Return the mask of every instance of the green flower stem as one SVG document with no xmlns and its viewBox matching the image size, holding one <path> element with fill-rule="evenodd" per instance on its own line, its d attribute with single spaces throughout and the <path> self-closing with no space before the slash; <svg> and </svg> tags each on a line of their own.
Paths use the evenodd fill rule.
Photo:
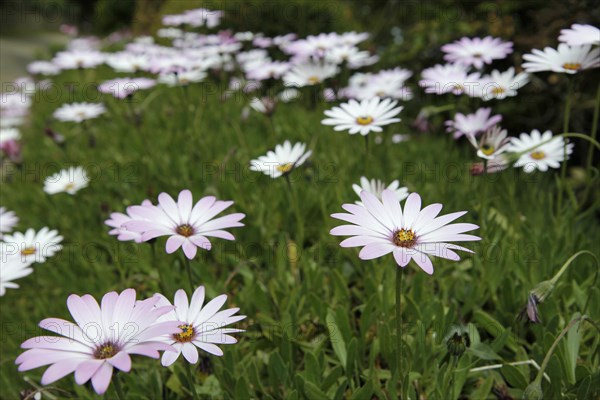
<svg viewBox="0 0 600 400">
<path fill-rule="evenodd" d="M 599 83 L 597 91 L 594 111 L 590 136 L 592 143 L 596 141 L 596 138 L 600 113 L 600 85 Z M 586 171 L 591 175 L 594 152 L 595 150 L 593 146 L 590 146 L 588 150 L 587 160 L 586 165 Z M 586 202 L 590 192 L 592 190 L 592 186 L 594 179 L 590 176 L 585 192 L 584 192 L 582 204 Z"/>
<path fill-rule="evenodd" d="M 397 371 L 396 375 L 400 382 L 401 388 L 403 379 L 402 370 L 402 344 L 403 328 L 401 306 L 401 300 L 403 285 L 403 269 L 399 266 L 395 266 L 396 270 L 396 297 L 395 301 L 396 315 L 396 325 L 397 347 Z"/>
<path fill-rule="evenodd" d="M 289 177 L 289 174 L 285 174 L 284 177 L 287 183 L 289 191 L 289 196 L 291 197 L 291 201 L 294 209 L 296 220 L 296 227 L 297 233 L 296 242 L 298 246 L 302 247 L 304 231 L 303 230 L 304 228 L 302 219 L 302 215 L 299 207 L 296 190 Z"/>
<path fill-rule="evenodd" d="M 192 365 L 186 362 L 186 369 L 189 382 L 189 390 L 192 394 L 194 400 L 198 400 L 199 399 L 194 383 L 194 378 L 192 369 Z"/>
<path fill-rule="evenodd" d="M 587 317 L 583 316 L 580 316 L 573 319 L 560 333 L 557 337 L 548 351 L 534 380 L 533 384 L 541 385 L 542 377 L 543 379 L 544 372 L 557 346 L 560 341 L 571 328 L 576 324 Z"/>
<path fill-rule="evenodd" d="M 368 134 L 364 136 L 365 148 L 365 175 L 368 175 L 369 167 L 370 152 L 369 139 L 370 135 Z"/>
<path fill-rule="evenodd" d="M 126 398 L 124 394 L 123 389 L 121 383 L 119 374 L 117 372 L 114 377 L 113 382 L 114 380 L 114 387 L 116 394 L 117 399 L 120 400 L 125 400 Z"/>
<path fill-rule="evenodd" d="M 566 180 L 567 160 L 567 141 L 564 141 L 563 150 L 563 161 L 561 167 L 561 173 L 560 182 L 561 182 L 558 195 L 558 213 L 562 208 L 563 197 L 567 184 Z M 573 84 L 570 78 L 568 82 L 568 86 L 563 122 L 563 129 L 562 133 L 568 132 L 569 126 L 571 106 L 572 93 L 573 89 Z"/>
<path fill-rule="evenodd" d="M 189 259 L 184 254 L 184 264 L 185 264 L 188 276 L 189 286 L 190 284 L 191 293 L 195 292 L 194 291 L 193 275 L 192 274 L 191 263 Z"/>
</svg>

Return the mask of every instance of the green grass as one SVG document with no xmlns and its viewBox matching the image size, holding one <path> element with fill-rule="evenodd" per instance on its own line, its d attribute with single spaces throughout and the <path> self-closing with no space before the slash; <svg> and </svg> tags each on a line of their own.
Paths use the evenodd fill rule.
<svg viewBox="0 0 600 400">
<path fill-rule="evenodd" d="M 540 310 L 542 325 L 525 325 L 515 321 L 534 285 L 551 277 L 570 256 L 581 249 L 597 251 L 600 231 L 593 209 L 577 214 L 570 206 L 556 213 L 556 172 L 527 174 L 515 169 L 487 177 L 472 177 L 467 166 L 475 159 L 467 142 L 455 143 L 443 131 L 441 119 L 434 120 L 433 133 L 416 133 L 409 125 L 423 103 L 407 103 L 402 122 L 387 128 L 379 145 L 371 139 L 370 159 L 366 162 L 363 138 L 340 133 L 319 124 L 328 103 L 310 110 L 305 101 L 280 105 L 274 117 L 275 134 L 264 116 L 252 112 L 245 122 L 239 115 L 248 102 L 240 96 L 222 102 L 207 84 L 190 86 L 187 104 L 182 89 L 161 87 L 136 95 L 133 108 L 140 118 L 138 127 L 131 119 L 129 106 L 106 96 L 90 100 L 106 102 L 111 112 L 82 126 L 52 121 L 51 114 L 62 102 L 88 100 L 96 92 L 77 89 L 71 99 L 63 86 L 61 101 L 35 98 L 30 125 L 23 129 L 24 165 L 3 164 L 2 204 L 20 216 L 18 231 L 46 226 L 57 229 L 65 237 L 63 251 L 45 263 L 35 265 L 35 272 L 0 299 L 2 328 L 0 380 L 3 398 L 16 398 L 18 392 L 39 381 L 43 368 L 19 374 L 14 363 L 21 342 L 41 333 L 36 323 L 49 316 L 70 319 L 66 305 L 67 295 L 90 293 L 98 299 L 106 292 L 134 287 L 140 299 L 160 291 L 170 298 L 178 288 L 189 289 L 181 252 L 166 255 L 163 238 L 156 242 L 155 255 L 151 244 L 124 243 L 109 235 L 103 221 L 113 212 L 165 192 L 174 195 L 188 187 L 197 199 L 208 194 L 236 202 L 231 210 L 246 213 L 245 227 L 233 230 L 237 241 L 214 240 L 211 252 L 201 252 L 192 262 L 195 282 L 205 285 L 209 298 L 227 292 L 227 307 L 237 306 L 248 318 L 237 325 L 247 330 L 236 345 L 224 346 L 224 357 L 204 357 L 194 376 L 198 392 L 207 398 L 325 399 L 414 398 L 494 398 L 493 390 L 519 398 L 537 371 L 529 365 L 469 373 L 469 368 L 533 359 L 540 365 L 557 334 L 589 302 L 587 314 L 597 322 L 600 318 L 600 291 L 593 284 L 595 267 L 590 257 L 577 258 Z M 412 263 L 405 269 L 403 298 L 405 379 L 401 394 L 391 378 L 395 344 L 394 275 L 397 267 L 391 256 L 367 262 L 359 260 L 357 249 L 342 249 L 328 230 L 339 224 L 329 216 L 357 198 L 350 187 L 364 175 L 388 181 L 398 179 L 426 203 L 443 202 L 444 212 L 469 211 L 462 221 L 482 224 L 480 243 L 466 245 L 478 253 L 459 262 L 434 259 L 435 274 L 429 277 Z M 587 323 L 561 342 L 546 371 L 552 383 L 542 382 L 549 398 L 592 398 L 599 379 L 598 334 Z M 131 373 L 118 375 L 130 399 L 190 398 L 183 360 L 163 369 L 159 361 L 137 357 Z M 249 162 L 286 139 L 306 142 L 313 151 L 309 166 L 295 171 L 291 178 L 299 205 L 304 240 L 299 240 L 299 228 L 285 179 L 275 180 L 249 170 Z M 71 164 L 83 165 L 92 178 L 90 185 L 75 195 L 47 195 L 42 191 L 44 177 Z M 91 388 L 78 386 L 70 375 L 47 388 L 47 397 L 96 398 Z M 444 338 L 454 324 L 468 328 L 471 347 L 457 360 L 449 356 Z M 94 72 L 62 74 L 55 83 L 101 81 L 113 75 L 107 68 Z M 57 147 L 42 131 L 48 124 L 67 138 L 64 148 Z M 411 133 L 410 141 L 392 145 L 391 133 Z M 96 148 L 88 147 L 88 133 L 96 135 Z M 482 207 L 482 192 L 488 191 L 486 207 Z M 115 397 L 113 381 L 106 398 Z M 522 126 L 523 132 L 544 126 Z"/>
</svg>

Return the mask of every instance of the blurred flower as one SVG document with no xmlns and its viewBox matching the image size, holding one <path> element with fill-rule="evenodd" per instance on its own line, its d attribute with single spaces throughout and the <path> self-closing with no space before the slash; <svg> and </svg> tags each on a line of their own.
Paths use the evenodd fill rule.
<svg viewBox="0 0 600 400">
<path fill-rule="evenodd" d="M 486 166 L 483 162 L 475 163 L 471 164 L 470 169 L 471 175 L 476 176 L 484 174 L 484 172 L 490 174 L 499 172 L 509 167 L 511 163 L 508 158 L 504 154 L 500 154 L 494 159 L 487 161 Z"/>
<path fill-rule="evenodd" d="M 106 64 L 113 68 L 116 72 L 133 73 L 140 71 L 145 71 L 149 69 L 150 60 L 148 56 L 144 54 L 137 54 L 130 52 L 124 51 L 122 52 L 114 53 L 106 56 Z"/>
<path fill-rule="evenodd" d="M 483 38 L 470 38 L 464 37 L 450 44 L 443 45 L 441 49 L 445 54 L 444 59 L 448 62 L 455 63 L 466 66 L 473 66 L 478 69 L 482 68 L 484 64 L 491 64 L 494 59 L 503 59 L 513 51 L 513 43 L 502 41 L 501 39 L 488 36 Z"/>
<path fill-rule="evenodd" d="M 395 134 L 391 136 L 392 143 L 397 144 L 406 141 L 410 140 L 410 136 L 406 134 Z"/>
<path fill-rule="evenodd" d="M 491 160 L 496 158 L 507 150 L 511 138 L 507 138 L 507 131 L 497 126 L 493 126 L 485 131 L 478 142 L 477 138 L 473 135 L 467 135 L 467 138 L 477 151 L 477 156 L 487 160 Z"/>
<path fill-rule="evenodd" d="M 273 61 L 268 61 L 266 62 L 261 62 L 249 64 L 246 68 L 246 77 L 251 80 L 255 80 L 259 81 L 269 79 L 279 79 L 286 73 L 290 70 L 291 66 L 289 62 Z"/>
<path fill-rule="evenodd" d="M 296 168 L 302 165 L 312 153 L 310 150 L 306 151 L 306 144 L 298 142 L 292 146 L 290 142 L 286 140 L 283 144 L 276 145 L 274 151 L 269 151 L 265 156 L 261 156 L 257 159 L 251 161 L 250 170 L 255 171 L 262 172 L 272 178 L 276 178 L 290 174 Z"/>
<path fill-rule="evenodd" d="M 98 89 L 101 93 L 110 94 L 119 99 L 123 99 L 133 95 L 139 90 L 148 89 L 156 85 L 156 81 L 149 78 L 139 77 L 141 78 L 118 78 L 106 81 L 99 85 Z"/>
<path fill-rule="evenodd" d="M 183 36 L 183 32 L 181 29 L 175 28 L 171 27 L 173 28 L 163 28 L 158 30 L 157 32 L 157 36 L 163 38 L 172 38 L 170 39 L 177 38 Z"/>
<path fill-rule="evenodd" d="M 105 56 L 103 53 L 93 50 L 73 50 L 71 51 L 63 51 L 57 53 L 52 61 L 52 63 L 63 69 L 93 68 L 105 62 Z"/>
<path fill-rule="evenodd" d="M 113 228 L 109 233 L 111 235 L 117 235 L 117 239 L 121 241 L 128 241 L 132 240 L 138 243 L 142 243 L 142 233 L 128 230 L 123 225 L 126 223 L 133 220 L 144 220 L 143 216 L 136 212 L 132 205 L 126 208 L 126 214 L 115 212 L 111 213 L 109 219 L 105 220 L 105 224 Z M 146 199 L 141 204 L 141 206 L 148 206 L 153 204 L 150 201 Z"/>
<path fill-rule="evenodd" d="M 110 292 L 103 296 L 101 307 L 90 294 L 80 296 L 71 294 L 66 302 L 75 323 L 58 318 L 48 318 L 41 321 L 38 326 L 62 336 L 43 336 L 31 338 L 22 343 L 21 348 L 28 349 L 15 360 L 19 371 L 26 371 L 50 364 L 40 380 L 43 385 L 47 385 L 75 371 L 75 382 L 81 386 L 90 380 L 96 393 L 101 394 L 105 393 L 110 383 L 114 367 L 123 372 L 129 372 L 131 368 L 131 355 L 136 354 L 159 359 L 159 351 L 172 350 L 172 347 L 158 340 L 159 335 L 180 333 L 177 321 L 156 322 L 159 317 L 172 310 L 170 306 L 162 307 L 155 306 L 161 298 L 157 296 L 137 302 L 135 289 L 127 289 L 120 293 Z"/>
<path fill-rule="evenodd" d="M 376 196 L 378 200 L 382 200 L 382 193 L 385 189 L 389 190 L 393 192 L 397 195 L 398 201 L 402 201 L 408 197 L 408 189 L 405 187 L 400 187 L 398 180 L 394 180 L 388 186 L 382 181 L 377 179 L 373 179 L 369 180 L 363 176 L 360 180 L 360 185 L 355 184 L 351 185 L 355 193 L 360 197 L 363 190 L 364 190 Z M 356 204 L 363 206 L 363 203 L 359 201 L 356 201 Z"/>
<path fill-rule="evenodd" d="M 423 271 L 429 274 L 433 274 L 433 266 L 430 256 L 435 256 L 457 261 L 461 258 L 452 250 L 458 250 L 474 253 L 469 249 L 446 242 L 453 241 L 474 241 L 482 238 L 464 233 L 479 228 L 475 224 L 466 223 L 448 224 L 467 212 L 457 212 L 437 217 L 442 208 L 441 204 L 433 204 L 421 209 L 421 198 L 416 192 L 409 195 L 402 210 L 396 192 L 387 189 L 382 192 L 382 201 L 367 191 L 361 191 L 361 197 L 364 207 L 354 204 L 345 204 L 341 207 L 350 213 L 334 213 L 331 217 L 351 223 L 347 225 L 342 225 L 332 229 L 329 234 L 340 236 L 352 236 L 339 244 L 343 247 L 362 247 L 359 256 L 362 260 L 374 259 L 392 253 L 397 264 L 404 268 L 412 258 Z"/>
<path fill-rule="evenodd" d="M 256 111 L 263 114 L 270 116 L 274 113 L 276 107 L 276 103 L 274 99 L 269 97 L 265 97 L 261 98 L 253 97 L 250 102 L 250 107 Z"/>
<path fill-rule="evenodd" d="M 338 68 L 335 64 L 323 63 L 324 64 L 307 62 L 306 63 L 298 64 L 292 67 L 293 68 L 283 76 L 283 79 L 285 86 L 290 86 L 301 87 L 319 84 L 325 80 L 332 77 L 338 73 Z"/>
<path fill-rule="evenodd" d="M 80 190 L 88 186 L 89 179 L 85 170 L 81 166 L 77 167 L 69 167 L 68 169 L 64 169 L 46 178 L 44 182 L 44 192 L 51 195 L 64 192 L 73 195 Z"/>
<path fill-rule="evenodd" d="M 375 64 L 380 58 L 376 55 L 372 55 L 367 51 L 362 51 L 354 46 L 345 44 L 343 45 L 337 46 L 327 50 L 324 55 L 324 61 L 339 65 L 344 63 L 351 69 L 355 69 Z"/>
<path fill-rule="evenodd" d="M 320 122 L 325 125 L 333 125 L 335 131 L 348 130 L 350 135 L 359 133 L 365 137 L 370 131 L 379 132 L 383 132 L 382 126 L 388 125 L 392 123 L 399 122 L 401 118 L 393 118 L 401 112 L 403 106 L 396 107 L 397 102 L 390 99 L 381 100 L 380 98 L 376 97 L 368 100 L 362 100 L 360 103 L 351 98 L 348 103 L 341 104 L 340 107 L 333 107 L 333 109 L 325 111 L 325 115 L 329 117 Z"/>
<path fill-rule="evenodd" d="M 465 115 L 461 113 L 457 113 L 454 118 L 454 120 L 449 120 L 444 123 L 447 127 L 447 132 L 454 133 L 453 138 L 457 139 L 464 135 L 469 136 L 476 136 L 502 121 L 502 116 L 498 115 L 490 116 L 491 112 L 491 108 L 480 108 L 474 113 Z"/>
<path fill-rule="evenodd" d="M 481 84 L 479 87 L 481 91 L 478 97 L 480 97 L 486 101 L 492 99 L 503 99 L 507 97 L 512 97 L 517 95 L 517 90 L 524 86 L 529 82 L 529 75 L 523 71 L 515 76 L 515 71 L 513 67 L 510 67 L 506 72 L 500 72 L 495 70 L 489 75 L 484 76 L 481 80 Z"/>
<path fill-rule="evenodd" d="M 51 128 L 50 127 L 46 127 L 43 132 L 53 141 L 57 144 L 59 145 L 64 144 L 65 140 L 64 136 L 59 133 Z"/>
<path fill-rule="evenodd" d="M 399 67 L 394 69 L 382 70 L 377 73 L 358 73 L 354 74 L 350 77 L 348 86 L 340 90 L 340 97 L 351 98 L 359 100 L 370 99 L 374 97 L 387 98 L 387 97 L 406 101 L 411 99 L 413 95 L 411 89 L 405 86 L 406 80 L 412 76 L 412 72 Z"/>
<path fill-rule="evenodd" d="M 185 70 L 178 72 L 162 73 L 158 78 L 158 82 L 165 84 L 172 87 L 175 86 L 185 86 L 191 83 L 201 82 L 207 75 L 203 70 L 199 69 L 191 69 L 189 70 Z"/>
<path fill-rule="evenodd" d="M 551 168 L 559 168 L 560 162 L 564 162 L 564 140 L 562 136 L 553 137 L 552 132 L 548 130 L 541 134 L 538 130 L 534 129 L 529 136 L 527 133 L 523 133 L 518 137 L 512 137 L 507 150 L 513 153 L 524 153 L 519 155 L 519 159 L 514 163 L 514 167 L 523 167 L 524 172 L 531 173 L 537 169 L 544 172 Z M 571 154 L 573 150 L 574 144 L 567 144 L 566 152 L 567 156 Z"/>
<path fill-rule="evenodd" d="M 425 88 L 425 93 L 434 93 L 440 95 L 450 93 L 457 95 L 466 94 L 470 96 L 476 95 L 476 89 L 480 84 L 480 73 L 469 73 L 464 65 L 456 64 L 451 64 L 441 65 L 437 65 L 426 69 L 422 71 L 422 78 L 419 82 L 420 86 Z"/>
<path fill-rule="evenodd" d="M 233 315 L 238 312 L 240 308 L 233 308 L 219 311 L 227 299 L 226 295 L 218 296 L 203 306 L 205 298 L 205 291 L 204 286 L 200 286 L 194 292 L 189 303 L 186 292 L 180 288 L 175 294 L 173 303 L 175 308 L 159 318 L 159 321 L 177 321 L 182 332 L 163 336 L 161 340 L 173 347 L 176 351 L 164 351 L 161 361 L 163 366 L 168 366 L 174 363 L 181 353 L 190 364 L 197 364 L 199 357 L 197 348 L 217 356 L 222 356 L 224 352 L 215 344 L 234 344 L 238 341 L 228 334 L 245 331 L 241 329 L 224 328 L 228 325 L 244 319 L 245 315 Z M 157 294 L 160 299 L 156 306 L 171 306 L 171 302 L 161 294 Z"/>
<path fill-rule="evenodd" d="M 63 248 L 61 244 L 63 237 L 59 235 L 57 230 L 51 230 L 45 226 L 36 233 L 34 229 L 30 228 L 25 233 L 15 232 L 9 235 L 4 235 L 2 244 L 0 242 L 0 253 L 4 256 L 15 256 L 20 258 L 24 262 L 34 262 L 41 263 L 45 262 L 47 258 L 53 256 Z"/>
<path fill-rule="evenodd" d="M 47 61 L 35 61 L 30 63 L 27 67 L 27 71 L 31 74 L 38 75 L 43 75 L 48 76 L 55 75 L 59 74 L 61 70 L 58 66 L 51 62 Z"/>
<path fill-rule="evenodd" d="M 10 128 L 0 128 L 0 147 L 4 145 L 6 142 L 13 141 L 17 141 L 21 139 L 21 135 L 18 129 L 16 128 L 8 127 Z"/>
<path fill-rule="evenodd" d="M 240 221 L 246 216 L 241 213 L 230 214 L 214 219 L 214 217 L 232 205 L 234 201 L 220 201 L 212 196 L 206 196 L 193 205 L 192 193 L 188 190 L 182 190 L 179 194 L 177 203 L 168 193 L 161 193 L 158 197 L 159 206 L 150 205 L 134 206 L 130 207 L 132 214 L 142 216 L 120 225 L 130 231 L 142 233 L 142 241 L 147 241 L 162 236 L 169 236 L 166 245 L 166 251 L 169 255 L 182 247 L 185 256 L 189 259 L 194 259 L 198 247 L 209 251 L 212 245 L 207 237 L 215 237 L 234 241 L 234 236 L 223 229 L 244 226 Z"/>
<path fill-rule="evenodd" d="M 23 260 L 20 256 L 0 254 L 0 297 L 6 293 L 6 289 L 16 289 L 20 286 L 12 281 L 25 277 L 32 273 L 33 269 L 31 267 L 31 261 Z"/>
<path fill-rule="evenodd" d="M 86 120 L 96 118 L 106 112 L 106 110 L 103 104 L 81 102 L 81 103 L 64 104 L 53 113 L 53 116 L 57 119 L 61 121 L 75 122 L 80 123 Z"/>
<path fill-rule="evenodd" d="M 0 239 L 4 239 L 3 238 L 4 233 L 11 232 L 13 228 L 17 225 L 19 219 L 14 211 L 7 210 L 5 207 L 0 207 Z"/>
<path fill-rule="evenodd" d="M 558 40 L 565 43 L 570 46 L 591 45 L 600 45 L 600 29 L 597 28 L 591 25 L 577 24 L 573 24 L 570 29 L 562 29 Z"/>
<path fill-rule="evenodd" d="M 572 46 L 562 43 L 555 49 L 547 46 L 543 51 L 537 49 L 533 49 L 531 54 L 527 54 L 523 55 L 523 59 L 528 62 L 523 63 L 522 67 L 528 72 L 552 71 L 562 73 L 574 74 L 586 69 L 596 68 L 600 66 L 600 48 L 591 49 L 591 45 Z"/>
</svg>

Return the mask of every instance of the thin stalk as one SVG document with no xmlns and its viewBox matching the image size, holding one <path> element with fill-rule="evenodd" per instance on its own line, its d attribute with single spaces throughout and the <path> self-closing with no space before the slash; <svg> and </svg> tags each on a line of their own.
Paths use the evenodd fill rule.
<svg viewBox="0 0 600 400">
<path fill-rule="evenodd" d="M 558 196 L 558 212 L 560 212 L 562 208 L 563 197 L 565 189 L 567 184 L 566 180 L 567 160 L 567 150 L 568 142 L 564 139 L 563 152 L 563 161 L 561 166 L 561 170 L 560 185 Z M 568 82 L 568 87 L 563 120 L 563 129 L 562 133 L 567 133 L 569 128 L 570 115 L 571 107 L 571 101 L 573 88 L 573 84 L 570 78 Z"/>
<path fill-rule="evenodd" d="M 402 371 L 402 344 L 403 328 L 401 308 L 401 300 L 403 285 L 403 268 L 395 265 L 396 271 L 396 297 L 395 301 L 396 311 L 396 324 L 397 346 L 397 371 L 396 375 L 400 380 L 400 385 L 402 388 L 402 382 L 403 378 Z"/>
<path fill-rule="evenodd" d="M 593 140 L 595 140 L 597 135 L 598 123 L 600 115 L 600 85 L 599 83 L 597 91 L 594 111 L 591 130 L 590 135 Z M 593 146 L 590 146 L 588 152 L 587 161 L 586 165 L 588 170 L 591 169 L 593 160 L 594 150 Z"/>
<path fill-rule="evenodd" d="M 297 195 L 294 185 L 293 186 L 289 178 L 289 174 L 284 175 L 284 176 L 288 186 L 289 191 L 295 214 L 296 220 L 296 227 L 297 231 L 296 244 L 301 247 L 303 242 L 303 234 L 304 236 L 302 218 L 298 202 Z"/>
<path fill-rule="evenodd" d="M 368 134 L 364 136 L 365 144 L 365 174 L 368 174 L 369 168 L 370 151 L 369 140 L 369 134 Z"/>
<path fill-rule="evenodd" d="M 114 387 L 116 394 L 117 399 L 120 400 L 125 400 L 126 398 L 124 394 L 122 386 L 120 381 L 120 377 L 119 374 L 115 374 L 114 380 Z"/>
<path fill-rule="evenodd" d="M 192 294 L 194 291 L 193 275 L 192 274 L 191 263 L 189 259 L 184 254 L 184 263 L 186 267 L 188 278 L 189 283 L 191 291 Z"/>
<path fill-rule="evenodd" d="M 194 400 L 198 400 L 199 398 L 194 385 L 193 373 L 192 369 L 192 365 L 186 362 L 186 369 L 188 377 L 189 383 L 189 390 L 192 394 Z"/>
</svg>

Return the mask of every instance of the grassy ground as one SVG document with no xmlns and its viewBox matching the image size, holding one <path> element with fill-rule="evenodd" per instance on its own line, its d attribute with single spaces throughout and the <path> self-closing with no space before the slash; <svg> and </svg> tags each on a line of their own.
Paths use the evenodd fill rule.
<svg viewBox="0 0 600 400">
<path fill-rule="evenodd" d="M 471 177 L 467 167 L 474 157 L 468 143 L 453 143 L 437 120 L 432 133 L 420 134 L 409 126 L 419 107 L 408 105 L 401 123 L 387 128 L 381 145 L 371 139 L 368 159 L 362 138 L 336 132 L 319 124 L 328 103 L 311 110 L 306 99 L 280 106 L 271 125 L 266 117 L 253 112 L 245 122 L 239 115 L 248 102 L 241 94 L 222 103 L 213 83 L 191 86 L 187 95 L 180 89 L 159 88 L 136 96 L 134 104 L 125 104 L 78 86 L 70 95 L 65 82 L 98 82 L 113 75 L 107 68 L 96 71 L 64 74 L 56 81 L 61 93 L 60 101 L 37 96 L 30 125 L 24 129 L 24 165 L 3 165 L 2 204 L 20 216 L 19 229 L 54 227 L 65 237 L 64 250 L 46 263 L 34 266 L 36 271 L 0 300 L 2 330 L 0 376 L 2 398 L 16 398 L 18 391 L 38 383 L 42 370 L 18 373 L 14 364 L 21 342 L 40 333 L 36 323 L 49 316 L 69 318 L 65 300 L 70 293 L 90 293 L 98 299 L 107 291 L 134 287 L 141 298 L 159 291 L 170 297 L 177 288 L 189 288 L 180 252 L 167 256 L 162 238 L 153 245 L 117 242 L 103 223 L 110 213 L 166 192 L 173 195 L 189 187 L 196 199 L 209 194 L 236 201 L 233 210 L 246 213 L 245 227 L 235 230 L 236 242 L 214 241 L 213 251 L 201 253 L 192 263 L 196 283 L 206 285 L 208 297 L 229 293 L 228 307 L 238 306 L 249 317 L 237 325 L 246 329 L 238 344 L 225 347 L 225 357 L 205 357 L 196 371 L 198 391 L 208 398 L 324 399 L 329 398 L 460 398 L 485 399 L 504 392 L 518 399 L 537 371 L 528 365 L 470 373 L 471 368 L 531 359 L 540 364 L 558 333 L 589 302 L 587 313 L 593 319 L 600 320 L 600 291 L 593 284 L 595 264 L 584 257 L 576 260 L 552 294 L 539 308 L 543 324 L 532 326 L 516 322 L 516 316 L 526 304 L 529 291 L 539 282 L 550 278 L 571 255 L 582 249 L 597 251 L 600 229 L 592 210 L 575 212 L 570 205 L 556 213 L 556 172 L 527 174 L 515 169 L 487 177 Z M 469 210 L 463 221 L 479 223 L 482 242 L 468 246 L 478 253 L 459 262 L 434 260 L 435 274 L 430 277 L 411 264 L 405 271 L 403 300 L 405 380 L 400 392 L 389 371 L 394 358 L 394 262 L 390 256 L 366 263 L 358 259 L 356 250 L 339 248 L 339 241 L 327 232 L 337 224 L 329 215 L 357 198 L 350 187 L 363 175 L 389 181 L 396 179 L 422 196 L 424 203 L 443 202 L 445 212 Z M 542 382 L 548 398 L 579 397 L 599 382 L 598 334 L 584 323 L 561 342 L 546 371 L 552 383 Z M 163 369 L 156 360 L 135 359 L 132 373 L 119 376 L 131 399 L 189 398 L 183 361 Z M 283 180 L 274 180 L 249 170 L 249 161 L 286 139 L 307 142 L 314 153 L 309 166 L 293 173 L 291 193 Z M 84 166 L 92 178 L 91 185 L 74 196 L 63 194 L 48 196 L 42 190 L 44 177 L 72 164 Z M 111 112 L 82 126 L 52 121 L 51 114 L 62 102 L 103 100 Z M 444 338 L 454 324 L 469 327 L 470 347 L 458 360 L 449 356 Z M 72 375 L 52 385 L 46 397 L 95 398 L 91 389 L 75 385 Z M 48 125 L 68 138 L 62 149 L 42 133 Z M 391 133 L 410 133 L 410 141 L 392 145 Z M 292 195 L 298 196 L 300 220 L 296 219 Z M 87 146 L 90 133 L 96 137 L 97 147 Z M 544 127 L 523 125 L 522 131 Z"/>
</svg>

